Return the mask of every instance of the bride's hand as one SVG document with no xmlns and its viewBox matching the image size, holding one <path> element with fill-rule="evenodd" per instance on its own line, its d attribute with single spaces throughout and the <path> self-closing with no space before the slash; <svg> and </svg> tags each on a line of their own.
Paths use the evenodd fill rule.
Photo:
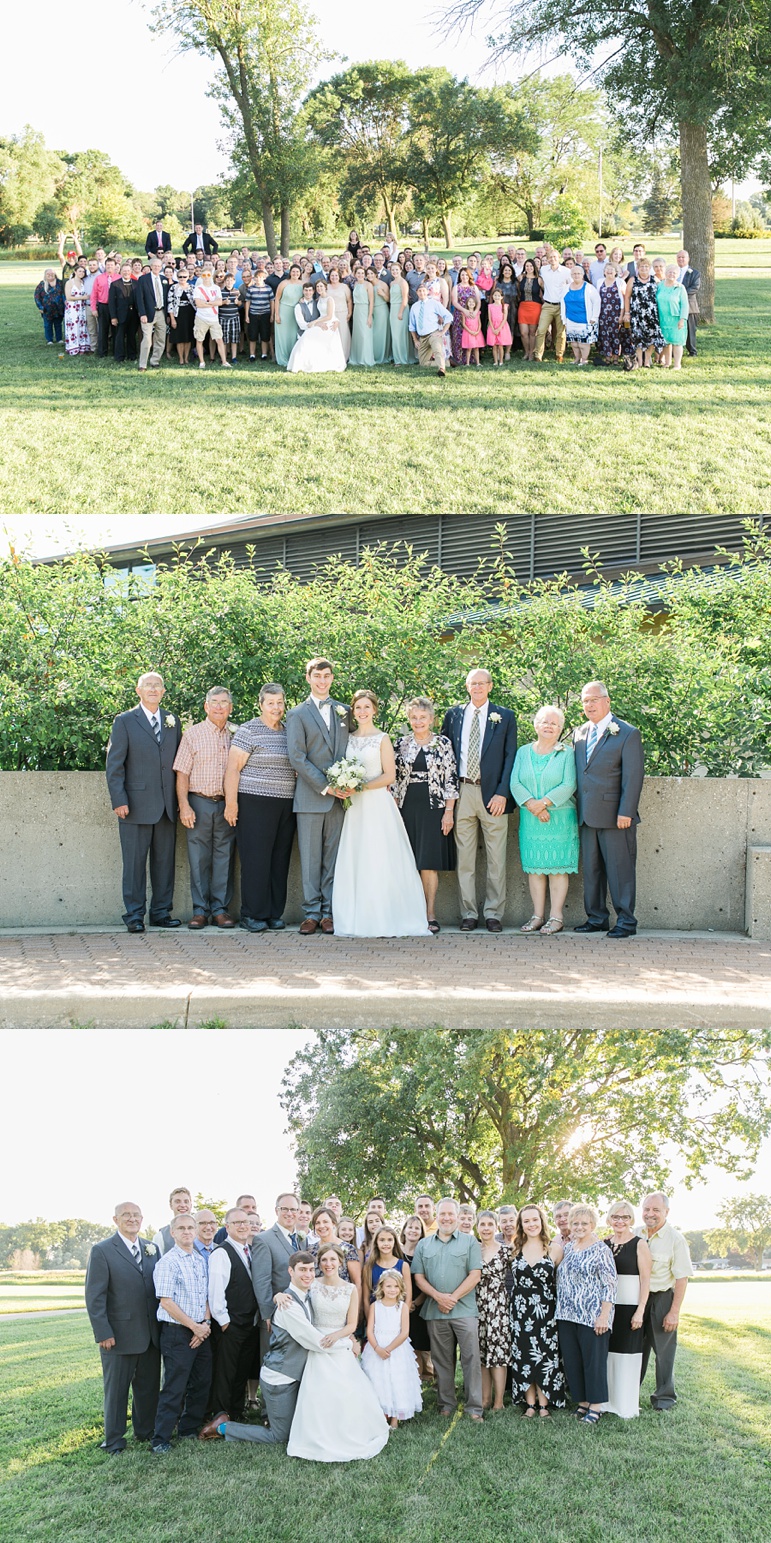
<svg viewBox="0 0 771 1543">
<path fill-rule="evenodd" d="M 288 1308 L 292 1300 L 292 1299 L 287 1293 L 279 1292 L 274 1295 L 274 1302 L 277 1309 L 283 1309 Z"/>
<path fill-rule="evenodd" d="M 321 1339 L 321 1344 L 322 1348 L 330 1348 L 336 1341 L 336 1334 L 328 1334 Z"/>
</svg>

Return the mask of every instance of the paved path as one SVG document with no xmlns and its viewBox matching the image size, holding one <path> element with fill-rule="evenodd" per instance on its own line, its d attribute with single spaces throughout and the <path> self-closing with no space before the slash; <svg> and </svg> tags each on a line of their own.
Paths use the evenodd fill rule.
<svg viewBox="0 0 771 1543">
<path fill-rule="evenodd" d="M 63 1316 L 71 1316 L 81 1314 L 85 1315 L 86 1311 L 84 1307 L 69 1308 L 35 1311 L 13 1312 L 0 1314 L 0 1327 L 7 1322 L 14 1322 L 57 1318 Z"/>
<path fill-rule="evenodd" d="M 592 1025 L 771 1024 L 771 946 L 733 934 L 642 933 L 625 944 L 567 933 L 551 938 L 445 931 L 436 939 L 367 940 L 299 936 L 295 930 L 255 937 L 242 932 L 149 932 L 140 937 L 94 929 L 83 933 L 0 933 L 0 1028 L 205 1026 L 217 1019 L 229 1027 L 350 1027 L 381 1024 L 525 1027 L 564 1023 Z"/>
</svg>

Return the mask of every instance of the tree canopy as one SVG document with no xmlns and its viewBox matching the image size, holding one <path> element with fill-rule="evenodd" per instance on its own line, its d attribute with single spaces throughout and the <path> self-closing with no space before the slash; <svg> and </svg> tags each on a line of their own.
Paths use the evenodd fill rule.
<svg viewBox="0 0 771 1543">
<path fill-rule="evenodd" d="M 708 1231 L 706 1237 L 707 1247 L 720 1256 L 735 1252 L 748 1255 L 757 1270 L 762 1268 L 764 1252 L 771 1249 L 771 1195 L 754 1193 L 736 1196 L 723 1203 L 718 1213 L 718 1226 Z"/>
</svg>

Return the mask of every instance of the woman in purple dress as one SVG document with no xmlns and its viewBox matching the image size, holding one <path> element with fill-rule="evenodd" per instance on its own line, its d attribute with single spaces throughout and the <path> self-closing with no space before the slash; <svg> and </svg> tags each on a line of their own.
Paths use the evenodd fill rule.
<svg viewBox="0 0 771 1543">
<path fill-rule="evenodd" d="M 459 306 L 465 306 L 471 296 L 479 297 L 479 292 L 473 282 L 470 271 L 466 266 L 459 270 L 456 284 L 452 291 L 452 306 L 453 318 L 450 330 L 450 356 L 452 365 L 458 366 L 463 363 L 462 336 L 465 318 L 463 312 L 458 309 Z"/>
</svg>

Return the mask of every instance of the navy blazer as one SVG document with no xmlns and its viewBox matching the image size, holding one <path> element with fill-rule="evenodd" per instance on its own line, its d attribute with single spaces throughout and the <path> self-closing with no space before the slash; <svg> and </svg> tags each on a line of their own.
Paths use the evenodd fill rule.
<svg viewBox="0 0 771 1543">
<path fill-rule="evenodd" d="M 486 806 L 494 795 L 506 798 L 506 813 L 512 812 L 515 806 L 510 789 L 511 776 L 517 749 L 517 730 L 516 717 L 512 711 L 489 701 L 487 719 L 480 760 L 482 800 Z M 440 733 L 450 739 L 454 750 L 459 778 L 463 719 L 466 703 L 447 710 Z M 499 722 L 493 721 L 493 714 L 498 714 Z"/>
<path fill-rule="evenodd" d="M 202 232 L 203 251 L 206 256 L 217 254 L 219 250 L 218 244 L 205 228 Z M 197 233 L 193 231 L 188 234 L 183 244 L 183 251 L 185 255 L 190 255 L 191 252 L 197 253 Z"/>
<path fill-rule="evenodd" d="M 127 823 L 156 824 L 165 812 L 173 822 L 177 817 L 176 782 L 173 764 L 181 737 L 179 718 L 167 712 L 162 703 L 159 709 L 161 730 L 160 745 L 156 740 L 153 729 L 141 705 L 117 716 L 114 721 L 106 756 L 106 776 L 113 809 L 128 805 Z M 173 724 L 166 724 L 167 717 L 173 717 Z"/>
<path fill-rule="evenodd" d="M 639 730 L 613 715 L 611 724 L 599 740 L 588 764 L 586 758 L 586 742 L 591 725 L 588 721 L 575 730 L 572 737 L 576 760 L 578 822 L 597 829 L 615 828 L 618 815 L 631 818 L 636 825 L 640 820 L 638 805 L 644 778 L 644 754 Z"/>
<path fill-rule="evenodd" d="M 157 309 L 152 274 L 142 274 L 136 282 L 135 293 L 135 299 L 138 317 L 146 316 L 150 321 L 154 318 Z M 164 315 L 167 313 L 168 305 L 169 283 L 165 276 L 161 274 L 159 276 L 162 288 L 163 303 L 162 308 Z"/>
<path fill-rule="evenodd" d="M 116 1354 L 140 1354 L 147 1350 L 151 1343 L 157 1346 L 160 1339 L 154 1278 L 154 1270 L 160 1256 L 152 1244 L 142 1237 L 137 1240 L 142 1251 L 141 1270 L 134 1261 L 118 1232 L 94 1245 L 89 1256 L 85 1286 L 86 1306 L 96 1342 L 114 1337 Z"/>
</svg>

